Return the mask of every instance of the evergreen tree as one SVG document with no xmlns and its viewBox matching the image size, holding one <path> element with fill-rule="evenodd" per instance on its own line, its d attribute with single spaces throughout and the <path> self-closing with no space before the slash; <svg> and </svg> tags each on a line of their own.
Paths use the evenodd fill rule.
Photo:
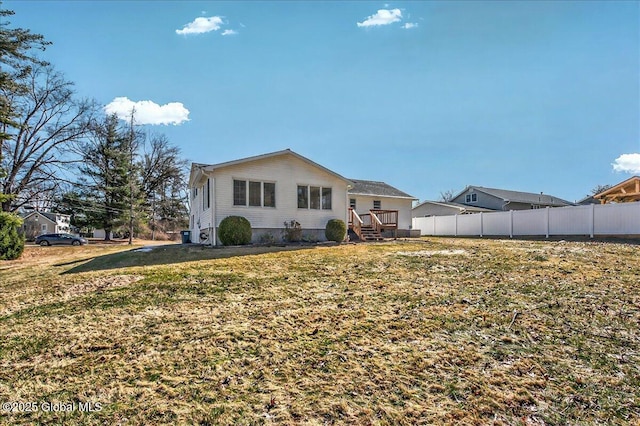
<svg viewBox="0 0 640 426">
<path fill-rule="evenodd" d="M 103 228 L 105 232 L 105 240 L 110 239 L 110 234 L 116 227 L 125 223 L 129 215 L 131 188 L 131 179 L 135 179 L 135 175 L 131 169 L 131 143 L 128 131 L 119 126 L 117 117 L 113 115 L 106 118 L 104 122 L 92 126 L 92 135 L 89 142 L 83 146 L 83 163 L 80 169 L 81 174 L 80 183 L 83 188 L 81 192 L 83 201 L 87 207 L 85 212 L 88 223 L 98 228 Z"/>
</svg>

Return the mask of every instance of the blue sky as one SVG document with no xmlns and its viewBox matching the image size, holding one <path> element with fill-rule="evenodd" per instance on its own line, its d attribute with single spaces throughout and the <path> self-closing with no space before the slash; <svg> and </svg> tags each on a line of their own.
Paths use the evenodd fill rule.
<svg viewBox="0 0 640 426">
<path fill-rule="evenodd" d="M 43 55 L 76 84 L 79 96 L 93 98 L 116 109 L 134 105 L 148 123 L 180 123 L 147 125 L 148 131 L 165 133 L 190 161 L 213 163 L 289 148 L 347 177 L 384 181 L 422 200 L 439 198 L 441 190 L 461 191 L 467 184 L 546 193 L 573 201 L 581 198 L 598 184 L 614 184 L 640 172 L 640 2 L 590 1 L 323 2 L 264 1 L 202 2 L 178 1 L 8 1 L 1 6 L 15 11 L 11 26 L 28 28 L 54 42 Z"/>
</svg>

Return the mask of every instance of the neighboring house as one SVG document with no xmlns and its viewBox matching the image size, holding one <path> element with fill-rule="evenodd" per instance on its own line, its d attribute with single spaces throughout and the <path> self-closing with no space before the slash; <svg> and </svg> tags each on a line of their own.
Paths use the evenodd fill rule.
<svg viewBox="0 0 640 426">
<path fill-rule="evenodd" d="M 191 241 L 195 243 L 219 244 L 217 233 L 220 222 L 225 218 L 232 215 L 243 216 L 251 223 L 254 243 L 259 241 L 262 234 L 268 234 L 279 240 L 286 221 L 294 220 L 301 224 L 304 236 L 325 241 L 324 233 L 327 222 L 332 219 L 348 220 L 347 189 L 353 183 L 340 175 L 290 150 L 285 150 L 212 165 L 192 164 L 189 182 L 190 202 L 190 219 Z"/>
<path fill-rule="evenodd" d="M 596 204 L 600 204 L 600 201 L 596 199 L 595 199 L 593 195 L 589 196 L 588 196 L 576 202 L 576 205 L 585 205 Z"/>
<path fill-rule="evenodd" d="M 70 232 L 70 215 L 55 213 L 33 211 L 22 216 L 23 220 L 22 230 L 27 240 L 31 240 L 42 234 L 59 233 L 66 233 Z"/>
<path fill-rule="evenodd" d="M 602 204 L 613 202 L 619 203 L 640 201 L 640 177 L 634 176 L 612 187 L 607 190 L 593 196 L 597 200 Z"/>
<path fill-rule="evenodd" d="M 490 188 L 478 186 L 469 186 L 451 200 L 452 202 L 465 205 L 484 208 L 491 210 L 501 211 L 518 210 L 525 210 L 549 207 L 562 207 L 574 205 L 573 203 L 554 196 L 541 193 L 532 193 Z"/>
<path fill-rule="evenodd" d="M 412 217 L 446 216 L 451 215 L 456 215 L 477 213 L 484 212 L 492 212 L 493 210 L 451 202 L 437 201 L 425 201 L 412 208 Z"/>
<path fill-rule="evenodd" d="M 385 216 L 389 216 L 389 220 L 393 221 L 392 214 L 397 216 L 395 227 L 391 225 L 390 229 L 383 229 L 382 234 L 386 236 L 403 236 L 409 236 L 412 225 L 412 203 L 416 198 L 384 182 L 350 179 L 353 184 L 348 191 L 349 203 L 349 207 L 355 211 L 361 217 L 372 213 L 377 214 L 382 220 Z"/>
</svg>

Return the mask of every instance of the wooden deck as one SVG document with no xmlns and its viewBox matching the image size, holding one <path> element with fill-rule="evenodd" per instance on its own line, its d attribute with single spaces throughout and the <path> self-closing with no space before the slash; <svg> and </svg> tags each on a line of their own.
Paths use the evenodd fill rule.
<svg viewBox="0 0 640 426">
<path fill-rule="evenodd" d="M 398 226 L 398 210 L 386 210 L 372 209 L 367 213 L 359 215 L 351 208 L 349 208 L 349 219 L 348 228 L 351 230 L 363 241 L 382 240 L 381 232 L 388 230 L 397 230 Z"/>
</svg>

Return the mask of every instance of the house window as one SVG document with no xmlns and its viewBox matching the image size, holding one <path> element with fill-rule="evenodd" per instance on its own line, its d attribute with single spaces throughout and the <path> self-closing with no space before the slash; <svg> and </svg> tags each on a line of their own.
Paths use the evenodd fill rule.
<svg viewBox="0 0 640 426">
<path fill-rule="evenodd" d="M 193 187 L 195 188 L 192 188 L 192 199 L 196 200 L 194 199 L 196 198 L 198 193 L 197 191 L 197 187 Z"/>
<path fill-rule="evenodd" d="M 264 207 L 275 207 L 275 183 L 255 181 L 234 180 L 234 206 Z"/>
<path fill-rule="evenodd" d="M 466 203 L 477 202 L 477 194 L 473 193 L 474 194 L 467 194 L 465 197 L 465 201 Z"/>
<path fill-rule="evenodd" d="M 331 210 L 332 206 L 332 189 L 330 188 L 322 188 L 322 209 L 325 210 Z"/>
<path fill-rule="evenodd" d="M 310 208 L 313 209 L 320 209 L 321 202 L 320 195 L 321 194 L 320 187 L 312 187 L 314 186 L 310 187 Z"/>
<path fill-rule="evenodd" d="M 206 188 L 206 192 L 203 193 L 203 199 L 206 199 L 206 203 L 205 207 L 206 209 L 210 208 L 210 179 L 207 179 Z"/>
<path fill-rule="evenodd" d="M 309 203 L 308 202 L 308 187 L 306 186 L 300 186 L 300 184 L 297 188 L 298 208 L 308 208 Z"/>
<path fill-rule="evenodd" d="M 376 210 L 380 210 L 381 208 L 381 201 L 379 200 L 374 200 L 373 203 L 373 209 Z"/>
<path fill-rule="evenodd" d="M 260 207 L 261 205 L 261 195 L 262 197 L 261 190 L 262 184 L 259 182 L 249 181 L 249 206 Z"/>
<path fill-rule="evenodd" d="M 276 207 L 275 200 L 275 183 L 269 183 L 265 182 L 263 185 L 264 195 L 263 199 L 263 203 L 264 207 Z"/>
<path fill-rule="evenodd" d="M 356 207 L 356 199 L 352 199 L 354 198 L 350 199 L 350 208 L 354 209 L 355 211 Z"/>
<path fill-rule="evenodd" d="M 332 189 L 330 188 L 318 187 L 314 186 L 298 185 L 297 193 L 298 195 L 298 208 L 319 210 L 321 209 L 328 210 L 332 210 Z"/>
<path fill-rule="evenodd" d="M 42 224 L 41 229 L 43 231 L 47 231 L 47 226 L 46 224 Z"/>
<path fill-rule="evenodd" d="M 233 202 L 234 206 L 246 206 L 246 202 L 247 188 L 246 181 L 242 180 L 233 180 Z"/>
</svg>

